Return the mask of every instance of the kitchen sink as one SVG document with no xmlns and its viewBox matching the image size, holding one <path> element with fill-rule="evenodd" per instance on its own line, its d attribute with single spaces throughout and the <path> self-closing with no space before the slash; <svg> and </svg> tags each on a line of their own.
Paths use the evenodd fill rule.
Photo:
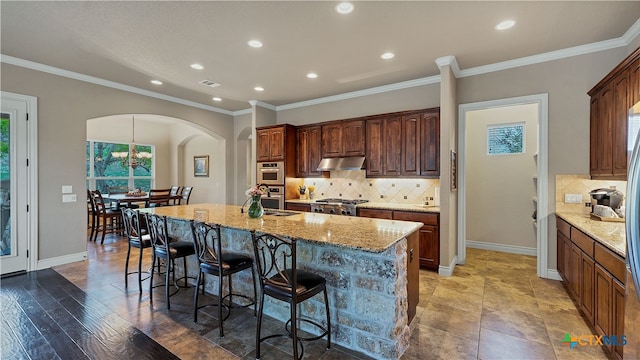
<svg viewBox="0 0 640 360">
<path fill-rule="evenodd" d="M 275 210 L 265 210 L 264 213 L 264 215 L 280 216 L 287 216 L 299 214 L 296 212 L 285 211 Z"/>
</svg>

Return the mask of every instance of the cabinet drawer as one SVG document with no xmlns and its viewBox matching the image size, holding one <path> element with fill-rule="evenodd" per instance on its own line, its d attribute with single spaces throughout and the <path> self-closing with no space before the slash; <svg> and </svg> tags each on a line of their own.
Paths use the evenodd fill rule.
<svg viewBox="0 0 640 360">
<path fill-rule="evenodd" d="M 565 236 L 570 237 L 570 231 L 571 227 L 567 222 L 562 219 L 558 217 L 557 218 L 557 227 L 558 231 L 562 232 Z"/>
<path fill-rule="evenodd" d="M 363 217 L 373 218 L 388 219 L 392 219 L 393 215 L 393 211 L 392 210 L 370 209 L 357 209 L 357 212 L 358 216 Z"/>
<path fill-rule="evenodd" d="M 421 222 L 425 225 L 438 225 L 438 214 L 428 213 L 409 212 L 403 211 L 393 211 L 393 219 L 395 220 L 408 221 Z"/>
<path fill-rule="evenodd" d="M 571 240 L 583 251 L 589 256 L 593 258 L 594 254 L 594 245 L 595 241 L 590 237 L 575 228 L 571 228 Z"/>
<path fill-rule="evenodd" d="M 626 277 L 626 270 L 625 261 L 620 257 L 612 252 L 601 245 L 596 243 L 595 246 L 595 260 L 604 268 L 622 283 L 626 283 L 625 279 Z"/>
</svg>

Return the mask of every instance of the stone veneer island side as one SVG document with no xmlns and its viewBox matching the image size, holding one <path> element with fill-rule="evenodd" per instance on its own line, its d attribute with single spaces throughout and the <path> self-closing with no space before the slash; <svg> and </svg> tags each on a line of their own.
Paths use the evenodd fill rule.
<svg viewBox="0 0 640 360">
<path fill-rule="evenodd" d="M 288 216 L 265 215 L 256 219 L 249 218 L 246 213 L 241 213 L 239 206 L 212 204 L 194 204 L 146 209 L 140 210 L 168 217 L 170 235 L 186 240 L 192 240 L 190 220 L 198 220 L 213 224 L 220 224 L 224 248 L 253 256 L 250 231 L 265 232 L 298 239 L 298 254 L 297 259 L 299 268 L 314 272 L 325 277 L 327 282 L 332 328 L 332 342 L 379 359 L 398 359 L 408 347 L 410 334 L 409 323 L 418 301 L 418 232 L 422 223 L 310 213 L 298 213 Z M 303 302 L 302 315 L 326 325 L 322 296 Z M 265 298 L 264 314 L 285 321 L 289 318 L 289 305 L 281 301 Z M 253 292 L 250 272 L 242 272 L 234 276 L 234 293 L 239 293 L 252 297 Z M 216 294 L 218 278 L 206 277 L 206 291 Z M 197 274 L 197 261 L 192 256 L 186 267 L 190 276 Z M 316 329 L 302 328 L 312 332 Z M 184 270 L 179 267 L 178 274 Z"/>
</svg>

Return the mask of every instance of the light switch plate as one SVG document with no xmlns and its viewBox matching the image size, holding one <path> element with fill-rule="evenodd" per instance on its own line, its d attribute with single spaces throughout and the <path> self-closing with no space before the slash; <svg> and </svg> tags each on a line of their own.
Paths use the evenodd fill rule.
<svg viewBox="0 0 640 360">
<path fill-rule="evenodd" d="M 62 194 L 71 194 L 73 192 L 72 187 L 73 186 L 62 186 Z"/>
<path fill-rule="evenodd" d="M 62 198 L 62 202 L 64 203 L 73 202 L 77 202 L 77 198 L 76 194 L 69 194 L 67 195 L 63 195 Z"/>
<path fill-rule="evenodd" d="M 564 202 L 570 204 L 581 204 L 582 202 L 582 195 L 580 194 L 565 194 L 565 197 Z"/>
</svg>

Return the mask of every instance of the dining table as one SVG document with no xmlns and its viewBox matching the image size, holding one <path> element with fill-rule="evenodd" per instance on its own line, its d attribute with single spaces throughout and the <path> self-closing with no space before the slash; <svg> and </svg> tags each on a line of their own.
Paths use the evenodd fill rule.
<svg viewBox="0 0 640 360">
<path fill-rule="evenodd" d="M 148 192 L 143 195 L 130 195 L 125 193 L 111 194 L 104 195 L 105 202 L 109 202 L 112 208 L 119 208 L 121 203 L 126 203 L 124 204 L 129 205 L 132 203 L 136 203 L 143 202 L 146 204 L 149 199 L 149 194 Z M 176 200 L 181 199 L 181 195 L 170 195 L 168 200 Z"/>
</svg>

